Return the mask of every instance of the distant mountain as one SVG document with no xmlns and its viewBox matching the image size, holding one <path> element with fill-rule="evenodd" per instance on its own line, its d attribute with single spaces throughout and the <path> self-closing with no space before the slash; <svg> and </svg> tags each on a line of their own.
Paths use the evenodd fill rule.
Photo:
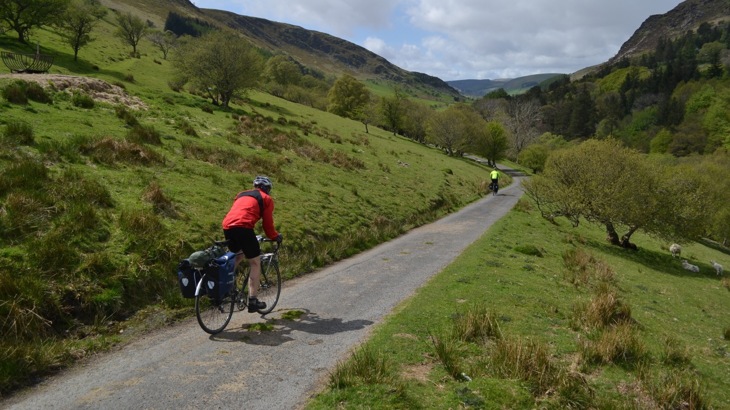
<svg viewBox="0 0 730 410">
<path fill-rule="evenodd" d="M 499 89 L 503 89 L 509 94 L 518 94 L 527 91 L 529 89 L 555 77 L 565 75 L 557 73 L 549 73 L 545 74 L 539 74 L 521 77 L 513 79 L 479 80 L 462 80 L 446 81 L 449 85 L 457 90 L 463 95 L 473 97 L 481 97 L 491 92 Z"/>
<path fill-rule="evenodd" d="M 616 55 L 610 59 L 609 63 L 625 58 L 637 57 L 647 52 L 654 51 L 660 38 L 674 39 L 691 30 L 696 30 L 704 23 L 716 23 L 730 20 L 730 0 L 686 0 L 665 14 L 650 16 L 622 46 Z"/>
</svg>

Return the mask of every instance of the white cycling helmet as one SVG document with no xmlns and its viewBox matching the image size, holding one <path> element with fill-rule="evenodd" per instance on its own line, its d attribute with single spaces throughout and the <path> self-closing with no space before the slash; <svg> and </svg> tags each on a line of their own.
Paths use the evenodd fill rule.
<svg viewBox="0 0 730 410">
<path fill-rule="evenodd" d="M 273 185 L 269 178 L 265 176 L 256 176 L 253 182 L 253 186 L 260 189 L 266 193 L 269 194 L 271 190 L 273 187 Z"/>
</svg>

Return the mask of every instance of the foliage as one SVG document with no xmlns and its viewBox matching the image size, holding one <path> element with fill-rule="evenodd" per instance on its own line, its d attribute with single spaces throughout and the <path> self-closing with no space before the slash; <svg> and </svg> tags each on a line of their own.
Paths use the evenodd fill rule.
<svg viewBox="0 0 730 410">
<path fill-rule="evenodd" d="M 338 115 L 354 119 L 359 119 L 362 110 L 370 100 L 370 93 L 365 86 L 350 75 L 342 75 L 334 84 L 328 94 L 329 102 L 328 111 Z"/>
<path fill-rule="evenodd" d="M 139 57 L 137 47 L 146 34 L 148 30 L 147 24 L 139 17 L 129 12 L 125 13 L 120 13 L 116 15 L 117 30 L 115 32 L 116 37 L 123 42 L 123 43 L 132 47 L 132 51 L 131 55 L 135 57 Z"/>
<path fill-rule="evenodd" d="M 562 216 L 568 218 L 575 226 L 583 219 L 604 225 L 610 243 L 627 247 L 633 247 L 630 241 L 632 234 L 640 229 L 648 233 L 667 238 L 698 238 L 706 226 L 707 216 L 704 212 L 710 203 L 712 188 L 687 167 L 672 167 L 658 161 L 651 161 L 637 152 L 623 147 L 615 140 L 589 140 L 575 147 L 555 152 L 548 160 L 543 174 L 536 176 L 525 184 L 526 192 L 536 202 L 544 217 L 552 219 Z M 620 238 L 617 229 L 625 228 L 625 232 Z"/>
<path fill-rule="evenodd" d="M 177 62 L 176 69 L 180 72 L 181 76 L 189 79 L 200 89 L 210 96 L 215 104 L 219 103 L 224 107 L 228 107 L 233 97 L 254 87 L 259 82 L 263 69 L 263 61 L 254 47 L 245 40 L 233 38 L 227 33 L 216 31 L 205 35 L 198 39 L 190 39 L 177 55 Z"/>
<path fill-rule="evenodd" d="M 90 34 L 96 26 L 99 20 L 106 15 L 106 11 L 97 0 L 71 0 L 68 7 L 60 19 L 58 25 L 61 30 L 66 41 L 74 51 L 74 60 L 77 60 L 79 50 L 83 47 L 90 43 L 93 39 Z"/>
<path fill-rule="evenodd" d="M 30 35 L 33 29 L 39 28 L 50 25 L 55 22 L 65 9 L 69 0 L 4 0 L 0 2 L 0 21 L 5 23 L 9 28 L 17 33 L 19 42 L 26 43 L 30 40 Z"/>
</svg>

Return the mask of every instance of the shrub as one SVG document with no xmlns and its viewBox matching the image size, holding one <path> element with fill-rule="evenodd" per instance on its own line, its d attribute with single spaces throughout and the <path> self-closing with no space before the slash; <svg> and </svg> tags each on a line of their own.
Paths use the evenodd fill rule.
<svg viewBox="0 0 730 410">
<path fill-rule="evenodd" d="M 25 91 L 24 82 L 18 81 L 7 85 L 2 91 L 2 96 L 9 102 L 13 104 L 25 105 L 28 104 L 28 98 Z"/>
<path fill-rule="evenodd" d="M 83 93 L 75 93 L 72 98 L 72 104 L 77 107 L 87 109 L 91 109 L 95 107 L 95 103 L 92 97 L 87 94 Z"/>
<path fill-rule="evenodd" d="M 12 145 L 32 145 L 34 142 L 33 128 L 30 124 L 24 121 L 16 120 L 12 120 L 7 123 L 3 135 L 3 141 Z"/>
<path fill-rule="evenodd" d="M 27 97 L 31 100 L 36 102 L 48 104 L 52 103 L 53 101 L 51 97 L 42 86 L 35 82 L 31 82 L 27 84 L 26 93 Z"/>
</svg>

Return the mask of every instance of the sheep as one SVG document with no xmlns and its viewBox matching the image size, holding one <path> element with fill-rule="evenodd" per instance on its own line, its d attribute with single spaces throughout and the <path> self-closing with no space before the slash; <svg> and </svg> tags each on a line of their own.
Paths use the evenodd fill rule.
<svg viewBox="0 0 730 410">
<path fill-rule="evenodd" d="M 699 267 L 696 265 L 690 264 L 687 260 L 683 260 L 682 263 L 683 268 L 690 271 L 697 273 L 699 273 Z"/>
<path fill-rule="evenodd" d="M 722 275 L 723 273 L 723 266 L 716 262 L 717 261 L 711 260 L 713 261 L 710 261 L 715 270 L 717 275 Z"/>
<path fill-rule="evenodd" d="M 681 255 L 681 247 L 679 244 L 673 243 L 674 244 L 670 245 L 669 249 L 672 254 L 673 257 L 677 257 L 677 256 Z"/>
</svg>

